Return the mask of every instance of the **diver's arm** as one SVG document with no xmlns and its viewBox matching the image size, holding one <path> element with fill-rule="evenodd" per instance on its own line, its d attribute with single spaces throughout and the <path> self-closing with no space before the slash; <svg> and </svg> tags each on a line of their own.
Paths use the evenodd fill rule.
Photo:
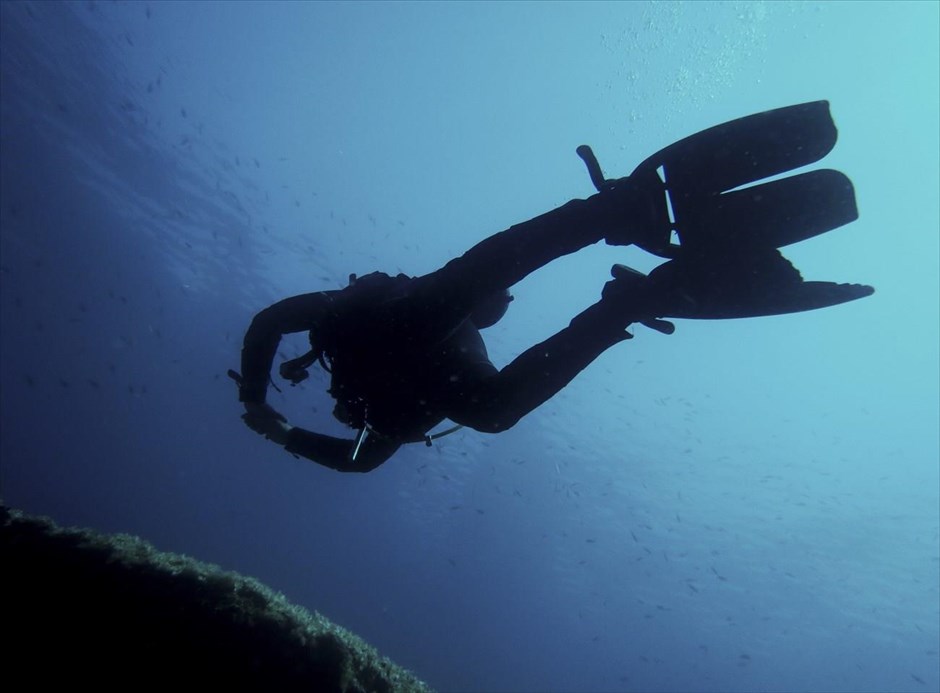
<svg viewBox="0 0 940 693">
<path fill-rule="evenodd" d="M 269 440 L 283 446 L 292 454 L 304 457 L 321 465 L 337 471 L 362 473 L 370 471 L 386 461 L 400 447 L 401 443 L 371 432 L 362 443 L 354 460 L 355 441 L 323 435 L 290 425 L 283 416 L 269 405 L 245 402 L 246 413 L 241 417 L 249 427 Z"/>
<path fill-rule="evenodd" d="M 324 314 L 330 304 L 332 292 L 317 292 L 287 298 L 261 311 L 254 317 L 244 338 L 241 363 L 241 384 L 239 394 L 240 401 L 248 403 L 264 403 L 272 364 L 282 335 L 309 330 L 320 316 Z"/>
<path fill-rule="evenodd" d="M 371 471 L 389 459 L 400 448 L 401 443 L 375 434 L 369 435 L 361 445 L 355 460 L 351 459 L 356 441 L 336 438 L 294 427 L 287 433 L 285 447 L 287 451 L 303 457 L 321 465 L 340 472 L 354 472 L 363 473 Z"/>
</svg>

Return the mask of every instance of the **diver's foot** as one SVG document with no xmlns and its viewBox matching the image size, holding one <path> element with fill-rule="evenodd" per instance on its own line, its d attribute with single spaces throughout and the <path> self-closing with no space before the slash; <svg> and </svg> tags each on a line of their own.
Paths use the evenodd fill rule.
<svg viewBox="0 0 940 693">
<path fill-rule="evenodd" d="M 637 303 L 641 302 L 647 282 L 647 275 L 639 271 L 622 264 L 614 264 L 611 269 L 612 280 L 606 283 L 602 292 L 602 297 L 605 301 L 629 303 L 633 302 Z"/>
<path fill-rule="evenodd" d="M 669 246 L 671 231 L 663 192 L 655 186 L 660 181 L 642 181 L 633 176 L 610 182 L 610 187 L 594 196 L 605 206 L 608 223 L 604 239 L 607 244 L 621 246 L 636 244 L 645 249 L 654 249 Z"/>
<path fill-rule="evenodd" d="M 674 325 L 667 321 L 659 320 L 655 297 L 647 276 L 641 272 L 621 264 L 615 264 L 611 269 L 612 280 L 605 284 L 600 304 L 617 316 L 618 321 L 624 321 L 624 326 L 638 322 L 657 331 L 667 334 L 674 332 Z"/>
</svg>

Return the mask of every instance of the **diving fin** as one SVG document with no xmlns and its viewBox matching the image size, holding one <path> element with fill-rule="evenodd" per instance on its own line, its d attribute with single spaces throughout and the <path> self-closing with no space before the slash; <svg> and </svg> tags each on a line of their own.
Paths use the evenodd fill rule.
<svg viewBox="0 0 940 693">
<path fill-rule="evenodd" d="M 707 248 L 717 242 L 721 244 L 738 243 L 774 248 L 779 248 L 808 239 L 854 221 L 858 218 L 854 189 L 850 180 L 843 173 L 830 169 L 821 169 L 713 196 L 706 204 L 701 204 L 694 214 L 687 214 L 677 232 L 685 249 Z"/>
<path fill-rule="evenodd" d="M 723 252 L 713 255 L 687 254 L 658 266 L 648 276 L 646 289 L 650 306 L 657 317 L 697 319 L 724 319 L 757 317 L 807 311 L 836 305 L 872 295 L 875 289 L 866 285 L 811 281 L 804 281 L 799 271 L 776 249 L 752 249 L 736 253 Z"/>
<path fill-rule="evenodd" d="M 677 192 L 679 199 L 719 194 L 734 188 L 819 161 L 835 147 L 837 134 L 827 101 L 816 101 L 771 110 L 739 118 L 707 129 L 682 139 L 650 156 L 637 167 L 634 172 L 664 169 L 666 188 Z"/>
<path fill-rule="evenodd" d="M 832 151 L 838 135 L 826 101 L 817 101 L 762 112 L 717 125 L 676 142 L 643 161 L 627 179 L 605 179 L 590 147 L 582 144 L 577 153 L 585 161 L 594 186 L 600 191 L 615 188 L 626 180 L 651 192 L 655 210 L 646 222 L 650 228 L 636 244 L 647 251 L 664 258 L 677 258 L 683 246 L 703 247 L 732 238 L 742 240 L 751 238 L 765 247 L 779 248 L 831 230 L 857 219 L 854 190 L 847 176 L 836 171 L 821 170 L 738 189 L 742 186 L 816 162 Z M 670 242 L 674 231 L 680 243 Z"/>
</svg>

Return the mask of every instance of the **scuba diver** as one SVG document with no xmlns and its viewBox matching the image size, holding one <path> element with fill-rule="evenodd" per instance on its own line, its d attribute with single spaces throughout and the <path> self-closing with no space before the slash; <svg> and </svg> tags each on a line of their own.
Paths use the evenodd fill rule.
<svg viewBox="0 0 940 693">
<path fill-rule="evenodd" d="M 292 453 L 341 472 L 369 472 L 390 458 L 403 444 L 430 441 L 463 426 L 490 433 L 505 431 L 562 389 L 605 350 L 633 337 L 627 328 L 636 323 L 670 335 L 675 326 L 664 318 L 709 319 L 745 318 L 813 310 L 869 296 L 875 290 L 863 285 L 805 281 L 778 249 L 849 223 L 858 218 L 853 187 L 846 175 L 826 168 L 761 183 L 756 182 L 820 160 L 835 146 L 837 133 L 825 100 L 755 114 L 711 128 L 677 142 L 644 161 L 628 177 L 606 180 L 589 146 L 577 148 L 598 193 L 572 202 L 488 238 L 436 271 L 420 277 L 376 273 L 351 278 L 348 288 L 289 297 L 257 313 L 244 338 L 240 373 L 228 371 L 239 386 L 245 424 Z M 602 240 L 613 246 L 634 245 L 666 260 L 647 275 L 617 264 L 598 301 L 573 318 L 565 329 L 524 352 L 500 371 L 490 362 L 480 331 L 500 321 L 512 299 L 508 289 L 541 266 Z M 332 375 L 329 392 L 336 401 L 334 416 L 358 432 L 354 439 L 341 439 L 294 427 L 265 401 L 271 368 L 282 334 L 309 331 L 311 351 L 280 366 L 281 377 L 297 385 L 316 361 Z M 447 419 L 456 425 L 439 434 L 428 434 Z"/>
</svg>

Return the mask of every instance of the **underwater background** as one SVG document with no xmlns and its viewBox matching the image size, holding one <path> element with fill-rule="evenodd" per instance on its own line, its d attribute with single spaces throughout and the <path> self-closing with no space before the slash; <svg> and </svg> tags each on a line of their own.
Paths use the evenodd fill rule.
<svg viewBox="0 0 940 693">
<path fill-rule="evenodd" d="M 940 4 L 935 2 L 783 3 L 325 3 L 3 2 L 0 215 L 0 491 L 5 504 L 67 524 L 138 535 L 158 546 L 250 575 L 354 632 L 441 691 L 940 691 L 940 553 L 938 417 L 940 344 Z M 492 233 L 594 191 L 574 148 L 590 143 L 609 177 L 625 175 L 655 150 L 703 128 L 758 111 L 819 99 L 830 99 L 840 140 L 820 165 L 845 171 L 856 185 L 859 221 L 784 251 L 808 279 L 873 284 L 874 297 L 812 313 L 740 321 L 680 322 L 671 338 L 637 326 L 635 339 L 610 350 L 546 405 L 497 437 L 464 429 L 427 447 L 409 446 L 370 475 L 340 474 L 296 458 L 246 428 L 228 368 L 239 368 L 241 339 L 254 313 L 285 296 L 344 286 L 349 272 L 429 273 Z M 499 368 L 597 299 L 615 261 L 649 271 L 658 261 L 636 249 L 598 245 L 554 263 L 517 285 L 507 318 L 483 334 Z M 350 436 L 331 416 L 326 374 L 318 370 L 302 387 L 270 390 L 269 402 L 305 428 Z M 307 351 L 302 333 L 281 342 L 283 358 Z"/>
</svg>

